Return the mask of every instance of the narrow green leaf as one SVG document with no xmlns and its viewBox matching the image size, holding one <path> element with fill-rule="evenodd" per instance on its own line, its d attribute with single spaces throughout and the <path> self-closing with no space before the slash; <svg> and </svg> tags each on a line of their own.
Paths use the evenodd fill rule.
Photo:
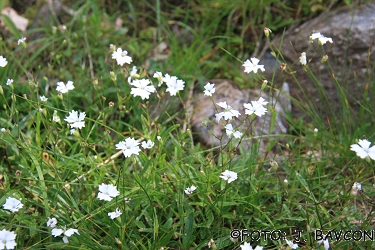
<svg viewBox="0 0 375 250">
<path fill-rule="evenodd" d="M 16 27 L 12 20 L 7 16 L 6 15 L 2 15 L 2 19 L 5 24 L 13 35 L 14 36 L 18 39 L 21 38 L 21 34 L 17 28 Z"/>
</svg>

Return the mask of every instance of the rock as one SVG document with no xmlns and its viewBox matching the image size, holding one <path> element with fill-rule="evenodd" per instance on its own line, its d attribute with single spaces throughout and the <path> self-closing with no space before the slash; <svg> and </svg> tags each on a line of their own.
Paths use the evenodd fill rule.
<svg viewBox="0 0 375 250">
<path fill-rule="evenodd" d="M 202 94 L 198 94 L 193 105 L 192 128 L 199 140 L 210 147 L 215 147 L 220 146 L 220 140 L 217 138 L 222 138 L 222 146 L 226 145 L 229 141 L 229 137 L 226 134 L 225 124 L 228 122 L 232 124 L 234 128 L 241 125 L 237 130 L 244 133 L 251 123 L 251 126 L 244 139 L 241 143 L 244 147 L 246 151 L 250 150 L 253 141 L 260 141 L 259 154 L 262 157 L 267 152 L 266 148 L 270 140 L 268 135 L 281 135 L 287 133 L 287 126 L 284 120 L 283 115 L 290 110 L 290 100 L 287 96 L 289 93 L 288 83 L 284 83 L 281 92 L 277 91 L 269 94 L 260 90 L 244 89 L 240 90 L 229 80 L 222 79 L 220 80 L 209 80 L 210 83 L 214 83 L 216 90 L 213 97 L 215 103 L 221 102 L 225 102 L 241 113 L 241 115 L 233 120 L 225 121 L 222 119 L 217 124 L 215 115 L 217 113 L 210 97 L 205 96 Z M 256 117 L 253 119 L 249 119 L 244 123 L 246 117 L 243 104 L 253 101 L 257 101 L 261 96 L 270 103 L 267 104 L 268 111 L 263 117 Z M 275 113 L 275 127 L 271 128 L 272 113 Z M 216 105 L 220 112 L 224 110 Z M 271 140 L 275 139 L 277 137 L 272 137 Z M 232 140 L 237 141 L 234 137 Z"/>
<path fill-rule="evenodd" d="M 292 97 L 304 103 L 316 104 L 318 110 L 331 119 L 340 109 L 343 104 L 348 109 L 358 112 L 367 86 L 373 82 L 373 64 L 375 60 L 375 44 L 373 40 L 375 36 L 375 4 L 374 2 L 356 8 L 345 7 L 325 13 L 318 17 L 286 32 L 285 36 L 276 38 L 272 42 L 272 49 L 277 52 L 281 40 L 283 41 L 280 50 L 280 62 L 285 61 L 295 73 L 289 75 L 279 70 L 267 72 L 266 78 L 270 80 L 275 71 L 275 82 L 288 82 L 290 86 L 290 92 Z M 321 47 L 316 40 L 312 43 L 309 42 L 309 37 L 314 32 L 319 32 L 325 36 L 333 38 L 333 43 L 327 43 Z M 302 52 L 306 52 L 307 60 L 311 60 L 308 66 L 311 72 L 305 71 L 299 62 L 299 58 Z M 293 105 L 293 117 L 300 117 L 306 114 L 304 108 Z M 348 102 L 339 98 L 339 91 L 344 92 Z M 327 63 L 320 63 L 323 55 L 328 55 Z M 325 92 L 322 96 L 317 86 L 322 86 Z M 274 64 L 277 69 L 279 64 L 274 59 Z M 311 73 L 317 78 L 312 81 Z"/>
</svg>

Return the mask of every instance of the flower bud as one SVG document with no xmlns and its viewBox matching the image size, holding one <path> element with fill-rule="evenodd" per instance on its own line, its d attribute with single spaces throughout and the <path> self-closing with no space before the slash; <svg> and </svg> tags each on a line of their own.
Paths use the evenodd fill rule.
<svg viewBox="0 0 375 250">
<path fill-rule="evenodd" d="M 269 28 L 265 27 L 264 29 L 264 33 L 267 38 L 268 38 L 270 33 L 272 33 L 272 32 Z"/>
</svg>

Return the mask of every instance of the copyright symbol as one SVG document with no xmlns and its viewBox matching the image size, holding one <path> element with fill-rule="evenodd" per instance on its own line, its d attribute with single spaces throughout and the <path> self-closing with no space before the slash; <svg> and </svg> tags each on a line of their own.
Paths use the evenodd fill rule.
<svg viewBox="0 0 375 250">
<path fill-rule="evenodd" d="M 240 237 L 241 235 L 241 231 L 238 229 L 233 229 L 230 233 L 230 237 L 234 239 L 236 239 Z"/>
</svg>

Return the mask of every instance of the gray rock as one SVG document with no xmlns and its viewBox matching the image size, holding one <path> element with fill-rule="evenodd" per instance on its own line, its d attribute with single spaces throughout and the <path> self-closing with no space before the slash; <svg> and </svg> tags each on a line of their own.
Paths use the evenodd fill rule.
<svg viewBox="0 0 375 250">
<path fill-rule="evenodd" d="M 238 126 L 237 130 L 244 133 L 250 125 L 250 128 L 241 144 L 246 151 L 250 150 L 251 146 L 254 141 L 260 142 L 259 155 L 262 156 L 269 153 L 266 149 L 269 141 L 276 139 L 281 135 L 287 133 L 287 126 L 283 117 L 286 112 L 290 111 L 290 100 L 287 96 L 289 95 L 289 88 L 287 83 L 284 83 L 281 91 L 275 91 L 270 93 L 262 92 L 258 89 L 238 89 L 230 80 L 223 79 L 219 80 L 209 80 L 210 83 L 214 83 L 216 88 L 213 98 L 215 103 L 225 102 L 236 110 L 242 114 L 239 117 L 229 121 L 222 119 L 217 124 L 215 114 L 223 111 L 221 107 L 217 106 L 218 112 L 215 108 L 211 98 L 199 93 L 195 99 L 192 120 L 192 128 L 199 140 L 210 147 L 215 146 L 220 146 L 220 138 L 223 146 L 229 142 L 229 138 L 226 134 L 226 130 L 224 127 L 228 122 L 232 124 L 234 129 Z M 253 119 L 249 119 L 244 122 L 247 116 L 244 111 L 245 111 L 243 104 L 253 101 L 257 101 L 262 96 L 268 103 L 267 107 L 268 111 L 263 117 L 256 117 Z M 271 127 L 272 114 L 274 114 L 275 127 Z M 232 141 L 236 142 L 237 140 L 233 138 Z"/>
<path fill-rule="evenodd" d="M 271 46 L 274 51 L 280 51 L 279 62 L 274 59 L 274 64 L 277 69 L 281 62 L 286 62 L 294 74 L 287 74 L 278 69 L 271 71 L 266 74 L 268 80 L 274 75 L 276 82 L 288 81 L 290 88 L 290 92 L 292 97 L 303 103 L 316 104 L 318 110 L 327 116 L 335 115 L 340 109 L 341 105 L 355 112 L 359 110 L 367 84 L 373 85 L 373 69 L 375 58 L 375 45 L 374 41 L 375 33 L 375 2 L 356 8 L 345 7 L 325 13 L 318 17 L 286 32 L 285 36 L 274 39 Z M 317 40 L 309 44 L 309 37 L 312 32 L 319 32 L 325 36 L 333 38 L 333 44 L 329 43 L 319 46 Z M 299 62 L 299 58 L 302 52 L 306 52 L 311 72 L 305 71 Z M 310 106 L 301 107 L 293 105 L 293 117 L 302 117 Z M 339 98 L 339 90 L 346 95 L 347 102 Z M 327 63 L 320 63 L 323 55 L 328 55 Z M 319 93 L 318 85 L 323 87 L 324 93 Z M 283 40 L 281 48 L 277 48 Z M 312 80 L 312 73 L 316 79 Z"/>
</svg>

